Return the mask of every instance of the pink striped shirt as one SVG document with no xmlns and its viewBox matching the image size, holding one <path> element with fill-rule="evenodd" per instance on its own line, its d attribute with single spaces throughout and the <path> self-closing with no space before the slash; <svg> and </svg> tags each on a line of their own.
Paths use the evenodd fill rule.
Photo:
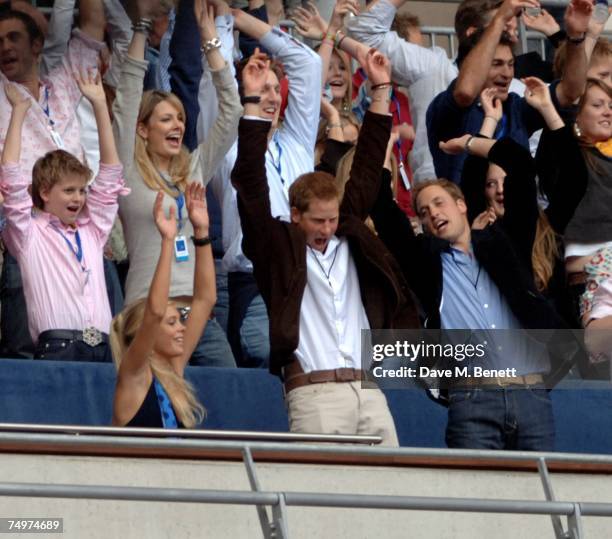
<svg viewBox="0 0 612 539">
<path fill-rule="evenodd" d="M 73 76 L 74 71 L 86 72 L 88 68 L 96 68 L 100 50 L 106 45 L 90 38 L 76 29 L 70 42 L 67 53 L 60 65 L 41 81 L 39 103 L 34 102 L 28 111 L 23 127 L 22 146 L 20 158 L 21 170 L 29 176 L 37 159 L 48 152 L 60 148 L 52 136 L 50 122 L 54 124 L 53 129 L 60 135 L 65 149 L 84 162 L 84 154 L 80 138 L 80 128 L 76 114 L 76 110 L 82 96 Z M 0 149 L 4 146 L 10 118 L 11 106 L 6 97 L 4 88 L 7 78 L 0 72 Z M 17 88 L 26 96 L 33 100 L 33 98 L 23 86 L 16 84 Z"/>
<path fill-rule="evenodd" d="M 124 187 L 123 170 L 121 165 L 100 165 L 100 172 L 89 188 L 86 205 L 77 221 L 77 228 L 66 227 L 52 214 L 34 209 L 28 190 L 31 175 L 22 173 L 18 164 L 7 164 L 0 167 L 0 190 L 5 198 L 4 209 L 6 224 L 2 236 L 10 252 L 17 260 L 21 269 L 28 312 L 29 331 L 35 343 L 43 331 L 55 329 L 81 330 L 92 326 L 105 333 L 109 332 L 111 320 L 103 267 L 103 249 L 114 222 L 118 207 L 118 196 L 128 194 L 130 190 Z M 81 262 L 77 260 L 75 252 L 69 248 L 62 234 L 67 238 L 76 250 L 76 229 L 79 233 L 83 256 Z"/>
</svg>

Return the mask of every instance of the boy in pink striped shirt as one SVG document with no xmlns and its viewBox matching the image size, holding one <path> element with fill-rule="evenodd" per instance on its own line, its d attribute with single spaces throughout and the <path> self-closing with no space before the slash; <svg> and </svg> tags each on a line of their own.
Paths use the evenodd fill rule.
<svg viewBox="0 0 612 539">
<path fill-rule="evenodd" d="M 18 260 L 23 278 L 28 314 L 29 331 L 36 345 L 35 358 L 95 361 L 112 361 L 108 339 L 111 317 L 103 270 L 103 249 L 118 210 L 118 196 L 127 194 L 113 136 L 106 100 L 100 78 L 75 75 L 82 94 L 92 103 L 99 132 L 100 152 L 100 171 L 92 185 L 87 187 L 92 172 L 74 156 L 63 150 L 50 151 L 35 163 L 32 173 L 32 184 L 29 188 L 29 175 L 19 167 L 23 123 L 32 101 L 10 84 L 4 88 L 13 109 L 2 156 L 0 171 L 0 191 L 4 197 L 4 211 L 6 223 L 2 236 L 11 254 Z"/>
</svg>

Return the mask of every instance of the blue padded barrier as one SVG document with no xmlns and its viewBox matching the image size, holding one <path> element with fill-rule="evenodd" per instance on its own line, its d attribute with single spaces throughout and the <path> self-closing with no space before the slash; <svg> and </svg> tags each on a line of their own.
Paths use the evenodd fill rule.
<svg viewBox="0 0 612 539">
<path fill-rule="evenodd" d="M 114 366 L 108 364 L 73 362 L 16 360 L 0 360 L 0 422 L 102 425 L 110 425 L 115 378 Z M 277 378 L 262 370 L 191 367 L 186 370 L 186 377 L 193 383 L 202 402 L 208 411 L 205 427 L 212 429 L 277 431 L 288 431 L 288 425 L 281 384 Z M 609 384 L 590 383 L 579 389 L 557 389 L 552 392 L 557 434 L 557 447 L 558 451 L 592 453 L 612 453 L 612 391 Z M 429 400 L 422 390 L 385 390 L 397 428 L 400 443 L 405 446 L 444 447 L 444 431 L 446 423 L 446 409 Z"/>
</svg>

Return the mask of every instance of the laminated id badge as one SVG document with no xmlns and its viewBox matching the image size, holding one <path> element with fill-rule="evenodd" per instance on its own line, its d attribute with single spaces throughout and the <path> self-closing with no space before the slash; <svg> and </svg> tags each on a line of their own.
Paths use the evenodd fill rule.
<svg viewBox="0 0 612 539">
<path fill-rule="evenodd" d="M 60 134 L 52 127 L 49 127 L 49 132 L 52 139 L 55 145 L 60 149 L 65 149 L 64 143 L 62 138 Z"/>
<path fill-rule="evenodd" d="M 174 246 L 175 254 L 175 258 L 177 262 L 183 262 L 189 260 L 189 255 L 186 238 L 185 236 L 180 235 L 175 238 Z"/>
<path fill-rule="evenodd" d="M 398 167 L 401 178 L 405 188 L 408 192 L 411 188 L 411 187 L 407 172 L 405 169 L 403 162 L 400 162 Z"/>
</svg>

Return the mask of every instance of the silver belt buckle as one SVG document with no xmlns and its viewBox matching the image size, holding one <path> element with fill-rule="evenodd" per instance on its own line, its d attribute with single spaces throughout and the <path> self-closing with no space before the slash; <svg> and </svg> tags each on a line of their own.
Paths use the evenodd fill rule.
<svg viewBox="0 0 612 539">
<path fill-rule="evenodd" d="M 91 327 L 87 327 L 89 328 L 84 329 L 82 333 L 83 337 L 83 342 L 88 345 L 92 347 L 99 345 L 102 341 L 102 334 L 97 328 Z"/>
</svg>

